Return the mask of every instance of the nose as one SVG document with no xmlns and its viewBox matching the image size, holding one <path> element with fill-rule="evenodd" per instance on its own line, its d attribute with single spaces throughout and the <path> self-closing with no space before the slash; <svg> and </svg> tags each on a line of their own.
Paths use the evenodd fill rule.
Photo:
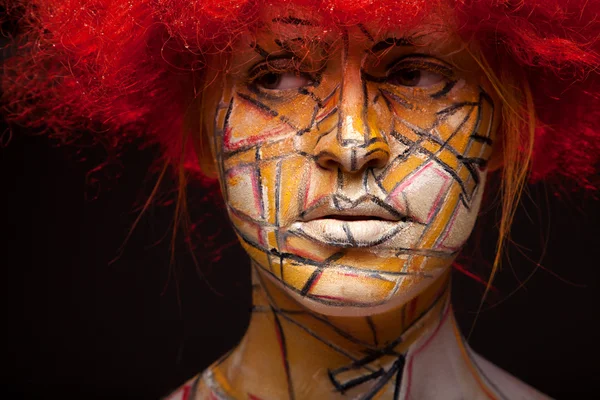
<svg viewBox="0 0 600 400">
<path fill-rule="evenodd" d="M 371 115 L 369 108 L 369 94 L 366 87 L 362 83 L 359 66 L 346 66 L 339 89 L 338 112 L 338 122 L 335 134 L 326 135 L 318 142 L 315 149 L 316 161 L 322 168 L 333 170 L 340 169 L 345 172 L 353 173 L 368 168 L 382 168 L 389 162 L 390 154 L 390 149 L 386 139 L 375 123 L 370 123 L 370 119 L 376 121 L 375 115 Z"/>
<path fill-rule="evenodd" d="M 354 143 L 345 146 L 340 144 L 340 140 L 331 134 L 330 138 L 325 139 L 321 142 L 323 145 L 316 154 L 316 161 L 318 165 L 325 169 L 334 170 L 340 169 L 344 172 L 352 173 L 360 171 L 367 168 L 382 168 L 388 163 L 390 156 L 389 148 L 386 142 L 382 140 L 374 142 L 370 145 Z"/>
</svg>

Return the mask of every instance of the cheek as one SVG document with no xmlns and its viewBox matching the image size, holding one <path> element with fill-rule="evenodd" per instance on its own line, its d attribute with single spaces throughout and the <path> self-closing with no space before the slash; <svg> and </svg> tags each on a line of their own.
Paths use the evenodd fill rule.
<svg viewBox="0 0 600 400">
<path fill-rule="evenodd" d="M 450 193 L 451 198 L 446 201 L 454 207 L 446 207 L 440 214 L 438 218 L 438 224 L 443 228 L 439 230 L 439 235 L 434 248 L 440 251 L 453 252 L 459 251 L 470 235 L 477 219 L 483 195 L 486 173 L 480 173 L 480 184 L 476 189 L 470 202 L 468 203 L 464 201 L 461 194 L 456 195 L 456 191 Z"/>
</svg>

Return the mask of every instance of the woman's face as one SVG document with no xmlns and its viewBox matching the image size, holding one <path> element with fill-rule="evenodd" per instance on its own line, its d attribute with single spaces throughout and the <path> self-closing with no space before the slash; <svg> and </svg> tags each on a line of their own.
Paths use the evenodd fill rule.
<svg viewBox="0 0 600 400">
<path fill-rule="evenodd" d="M 477 66 L 446 26 L 421 24 L 418 29 L 383 31 L 369 24 L 326 30 L 314 14 L 275 7 L 263 12 L 261 28 L 235 42 L 218 104 L 210 116 L 214 122 L 211 147 L 214 153 L 230 218 L 244 248 L 263 275 L 272 279 L 308 308 L 328 315 L 366 315 L 382 312 L 407 302 L 447 270 L 471 232 L 479 209 L 486 175 L 485 169 L 495 137 L 495 107 Z"/>
</svg>

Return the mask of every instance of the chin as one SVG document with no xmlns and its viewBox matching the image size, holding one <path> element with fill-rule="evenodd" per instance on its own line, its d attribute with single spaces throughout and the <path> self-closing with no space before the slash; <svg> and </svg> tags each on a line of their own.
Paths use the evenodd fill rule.
<svg viewBox="0 0 600 400">
<path fill-rule="evenodd" d="M 438 268 L 422 276 L 401 277 L 398 282 L 387 285 L 370 282 L 368 277 L 349 276 L 341 273 L 337 274 L 337 278 L 330 278 L 321 291 L 311 294 L 303 294 L 296 289 L 269 274 L 264 274 L 281 288 L 294 300 L 302 306 L 313 312 L 328 316 L 351 317 L 364 317 L 384 313 L 402 307 L 429 287 L 450 268 Z"/>
</svg>

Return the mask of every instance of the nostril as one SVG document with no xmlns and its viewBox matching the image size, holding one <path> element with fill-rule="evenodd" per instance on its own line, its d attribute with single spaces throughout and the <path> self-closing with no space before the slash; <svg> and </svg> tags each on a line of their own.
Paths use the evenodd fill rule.
<svg viewBox="0 0 600 400">
<path fill-rule="evenodd" d="M 334 170 L 338 169 L 339 165 L 339 164 L 334 161 L 330 159 L 326 160 L 318 160 L 317 164 L 319 168 L 320 168 L 327 170 Z"/>
<path fill-rule="evenodd" d="M 331 170 L 337 170 L 340 164 L 331 159 L 329 159 L 324 162 L 324 168 Z"/>
<path fill-rule="evenodd" d="M 365 164 L 368 168 L 382 168 L 388 163 L 390 156 L 389 152 L 383 149 L 379 148 L 366 153 L 368 160 Z"/>
<path fill-rule="evenodd" d="M 383 159 L 379 158 L 375 158 L 370 160 L 366 163 L 366 167 L 369 169 L 376 169 L 383 168 L 387 163 L 387 161 Z"/>
<path fill-rule="evenodd" d="M 326 152 L 321 152 L 315 157 L 318 166 L 324 169 L 329 170 L 338 170 L 340 163 L 335 157 L 332 153 Z"/>
</svg>

